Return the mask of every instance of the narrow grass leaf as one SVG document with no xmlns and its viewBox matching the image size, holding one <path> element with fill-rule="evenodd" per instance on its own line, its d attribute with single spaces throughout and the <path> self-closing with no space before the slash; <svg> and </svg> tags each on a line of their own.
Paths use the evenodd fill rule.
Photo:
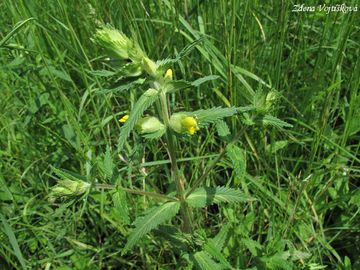
<svg viewBox="0 0 360 270">
<path fill-rule="evenodd" d="M 77 180 L 85 181 L 86 179 L 85 177 L 81 175 L 74 172 L 67 171 L 63 169 L 61 170 L 54 167 L 51 167 L 52 170 L 59 178 L 64 179 L 68 179 L 74 181 L 79 181 Z"/>
<path fill-rule="evenodd" d="M 26 262 L 21 251 L 19 247 L 18 242 L 14 233 L 11 227 L 8 223 L 5 217 L 0 213 L 0 218 L 2 222 L 3 231 L 7 236 L 11 245 L 15 255 L 19 261 L 23 269 L 27 269 L 26 266 Z"/>
<path fill-rule="evenodd" d="M 198 79 L 192 82 L 191 85 L 197 87 L 206 82 L 211 80 L 215 80 L 219 78 L 219 76 L 217 75 L 208 75 L 210 76 L 206 76 Z"/>
<path fill-rule="evenodd" d="M 168 58 L 160 60 L 156 62 L 158 69 L 164 71 L 172 65 L 178 62 L 199 44 L 203 39 L 202 37 L 199 38 L 193 41 L 188 45 L 181 50 L 175 58 Z"/>
<path fill-rule="evenodd" d="M 63 70 L 59 70 L 52 66 L 48 66 L 47 69 L 48 72 L 56 77 L 57 77 L 63 80 L 70 82 L 72 82 L 72 80 L 70 76 L 67 72 Z"/>
<path fill-rule="evenodd" d="M 147 80 L 143 78 L 139 78 L 139 79 L 133 81 L 129 83 L 121 84 L 120 86 L 108 89 L 105 89 L 96 91 L 96 94 L 101 94 L 116 93 L 120 93 L 136 87 L 143 84 Z"/>
<path fill-rule="evenodd" d="M 4 46 L 6 42 L 18 32 L 24 25 L 30 21 L 34 20 L 36 18 L 28 18 L 28 19 L 18 22 L 14 27 L 0 42 L 0 48 Z"/>
<path fill-rule="evenodd" d="M 271 86 L 264 81 L 259 77 L 251 72 L 240 67 L 233 65 L 231 67 L 232 72 L 239 74 L 239 73 L 251 78 L 255 80 L 265 86 L 269 88 L 271 88 Z"/>
</svg>

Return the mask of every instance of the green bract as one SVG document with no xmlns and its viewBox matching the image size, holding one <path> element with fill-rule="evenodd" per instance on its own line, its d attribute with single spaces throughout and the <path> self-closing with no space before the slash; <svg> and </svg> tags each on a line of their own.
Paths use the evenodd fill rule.
<svg viewBox="0 0 360 270">
<path fill-rule="evenodd" d="M 144 71 L 145 70 L 150 76 L 155 77 L 157 76 L 157 65 L 152 60 L 147 57 L 143 57 L 142 62 L 141 60 L 141 65 Z"/>
<path fill-rule="evenodd" d="M 55 200 L 55 198 L 70 196 L 78 196 L 83 194 L 89 190 L 91 185 L 89 183 L 79 180 L 75 180 L 63 179 L 58 181 L 58 184 L 51 189 L 50 198 L 51 201 Z"/>
<path fill-rule="evenodd" d="M 115 29 L 105 26 L 103 28 L 97 31 L 94 37 L 96 42 L 101 46 L 106 49 L 110 52 L 112 56 L 125 60 L 129 59 L 136 63 L 140 63 L 143 57 L 145 57 L 145 53 L 140 49 L 139 45 L 130 39 L 123 33 Z"/>
<path fill-rule="evenodd" d="M 148 116 L 139 119 L 135 126 L 135 129 L 141 134 L 143 134 L 152 133 L 164 128 L 164 125 L 160 122 L 158 118 L 152 116 Z"/>
</svg>

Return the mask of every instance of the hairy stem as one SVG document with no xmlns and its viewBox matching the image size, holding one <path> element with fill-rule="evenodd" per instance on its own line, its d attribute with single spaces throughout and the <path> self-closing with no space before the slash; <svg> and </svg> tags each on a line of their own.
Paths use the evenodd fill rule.
<svg viewBox="0 0 360 270">
<path fill-rule="evenodd" d="M 160 102 L 161 100 L 161 109 L 163 116 L 163 120 L 166 126 L 168 127 L 165 135 L 166 135 L 167 146 L 169 157 L 171 164 L 171 168 L 172 176 L 176 184 L 177 196 L 181 203 L 181 207 L 180 212 L 184 223 L 183 228 L 184 232 L 191 233 L 191 217 L 190 210 L 185 200 L 186 199 L 185 195 L 184 182 L 181 178 L 178 167 L 177 163 L 176 152 L 176 138 L 172 132 L 169 128 L 169 115 L 167 99 L 165 93 L 161 93 Z"/>
<path fill-rule="evenodd" d="M 95 184 L 95 188 L 104 189 L 114 189 L 118 188 L 128 193 L 146 196 L 157 198 L 165 200 L 174 201 L 178 201 L 178 199 L 174 197 L 168 196 L 163 194 L 152 192 L 143 191 L 139 190 L 131 189 L 123 187 L 117 185 L 99 184 Z"/>
</svg>

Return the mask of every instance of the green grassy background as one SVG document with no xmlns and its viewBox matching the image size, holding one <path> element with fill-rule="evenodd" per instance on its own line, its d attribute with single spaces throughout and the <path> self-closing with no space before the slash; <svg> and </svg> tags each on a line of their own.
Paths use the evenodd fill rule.
<svg viewBox="0 0 360 270">
<path fill-rule="evenodd" d="M 171 103 L 176 110 L 194 110 L 216 106 L 245 106 L 251 103 L 249 91 L 261 88 L 266 92 L 272 87 L 282 93 L 274 112 L 275 116 L 292 124 L 294 128 L 278 129 L 268 127 L 248 129 L 238 143 L 246 152 L 247 174 L 242 180 L 232 176 L 231 161 L 224 159 L 206 180 L 209 185 L 227 185 L 240 188 L 258 200 L 250 203 L 209 207 L 196 213 L 196 233 L 212 238 L 224 224 L 231 224 L 232 236 L 223 253 L 236 269 L 360 269 L 360 202 L 359 179 L 360 172 L 359 135 L 360 127 L 359 62 L 359 12 L 339 13 L 307 12 L 293 13 L 293 1 L 239 1 L 235 0 L 193 1 L 48 1 L 2 0 L 0 4 L 0 67 L 0 269 L 161 269 L 180 269 L 186 265 L 169 243 L 152 234 L 144 239 L 142 244 L 125 256 L 119 255 L 132 226 L 124 224 L 111 203 L 111 199 L 105 191 L 94 191 L 86 198 L 50 204 L 47 197 L 57 178 L 51 167 L 65 169 L 82 175 L 85 180 L 107 183 L 99 166 L 108 145 L 115 152 L 120 126 L 116 120 L 130 109 L 140 92 L 137 88 L 119 92 L 117 78 L 100 76 L 93 71 L 111 68 L 101 60 L 105 53 L 90 40 L 100 23 L 108 23 L 135 39 L 153 60 L 174 57 L 186 46 L 200 37 L 205 37 L 189 54 L 173 67 L 175 78 L 190 80 L 212 74 L 220 75 L 219 79 L 172 96 Z M 123 162 L 116 156 L 114 161 L 124 184 L 150 191 L 167 192 L 169 169 L 159 162 L 168 158 L 161 142 L 148 142 L 144 151 L 146 176 L 140 173 L 137 164 Z M 201 174 L 209 159 L 207 155 L 217 154 L 224 146 L 213 127 L 181 142 L 179 156 L 191 160 L 181 163 L 188 181 L 193 181 Z M 150 200 L 137 196 L 128 196 L 131 220 L 154 203 Z M 235 118 L 228 121 L 233 133 L 244 127 L 240 121 Z M 128 146 L 128 151 L 141 145 L 133 137 Z M 269 258 L 286 258 L 268 265 L 262 263 Z M 33 18 L 17 29 L 16 24 L 29 18 Z M 347 1 L 347 6 L 355 6 L 358 1 Z M 322 1 L 331 5 L 342 1 Z M 13 29 L 13 33 L 8 40 L 3 40 Z"/>
</svg>

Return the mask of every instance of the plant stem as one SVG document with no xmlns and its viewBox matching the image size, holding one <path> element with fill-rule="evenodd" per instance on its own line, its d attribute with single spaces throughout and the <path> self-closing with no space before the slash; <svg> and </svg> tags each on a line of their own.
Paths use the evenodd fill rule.
<svg viewBox="0 0 360 270">
<path fill-rule="evenodd" d="M 161 109 L 163 116 L 163 120 L 166 126 L 168 127 L 166 133 L 166 138 L 169 157 L 171 164 L 171 168 L 172 176 L 176 184 L 177 196 L 180 201 L 181 205 L 180 212 L 184 223 L 183 228 L 184 232 L 191 233 L 191 217 L 190 210 L 185 200 L 186 199 L 185 195 L 184 182 L 181 178 L 178 167 L 177 163 L 176 154 L 176 138 L 172 132 L 169 127 L 169 115 L 167 99 L 165 93 L 161 92 L 160 95 L 161 95 L 160 99 L 161 103 Z"/>
<path fill-rule="evenodd" d="M 144 191 L 132 189 L 127 188 L 116 185 L 100 184 L 95 184 L 95 187 L 101 189 L 114 189 L 119 188 L 124 191 L 128 193 L 134 194 L 141 195 L 158 198 L 166 200 L 174 201 L 178 201 L 178 199 L 174 197 L 173 197 L 158 193 Z"/>
</svg>

